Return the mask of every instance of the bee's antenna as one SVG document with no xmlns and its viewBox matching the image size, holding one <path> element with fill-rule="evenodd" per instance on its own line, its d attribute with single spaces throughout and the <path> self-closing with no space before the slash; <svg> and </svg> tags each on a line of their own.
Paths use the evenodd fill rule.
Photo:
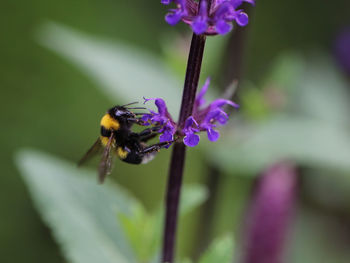
<svg viewBox="0 0 350 263">
<path fill-rule="evenodd" d="M 128 109 L 146 109 L 148 108 L 142 107 L 125 107 Z"/>
<path fill-rule="evenodd" d="M 133 122 L 135 122 L 139 120 L 136 118 L 127 118 L 126 120 Z"/>
<path fill-rule="evenodd" d="M 132 102 L 121 106 L 123 107 L 135 104 L 139 103 L 137 102 L 139 101 L 134 101 L 136 102 Z"/>
</svg>

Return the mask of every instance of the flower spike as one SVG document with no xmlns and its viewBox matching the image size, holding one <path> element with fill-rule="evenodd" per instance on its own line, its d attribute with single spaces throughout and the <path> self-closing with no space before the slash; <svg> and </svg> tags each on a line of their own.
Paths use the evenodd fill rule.
<svg viewBox="0 0 350 263">
<path fill-rule="evenodd" d="M 247 25 L 249 21 L 248 15 L 243 10 L 238 8 L 245 2 L 254 5 L 255 5 L 255 0 L 211 0 L 213 1 L 205 0 L 198 1 L 192 0 L 161 0 L 161 4 L 166 5 L 175 4 L 177 8 L 169 9 L 168 14 L 164 17 L 167 23 L 173 26 L 182 20 L 182 21 L 190 26 L 195 34 L 218 35 L 216 34 L 224 35 L 231 31 L 233 27 L 233 22 L 242 27 Z M 208 8 L 209 4 L 211 8 Z"/>
<path fill-rule="evenodd" d="M 228 114 L 222 109 L 227 105 L 231 106 L 235 108 L 239 108 L 239 105 L 229 100 L 219 98 L 210 103 L 209 105 L 205 106 L 206 102 L 204 97 L 210 84 L 210 78 L 207 78 L 202 88 L 196 97 L 192 116 L 187 117 L 184 126 L 181 130 L 178 124 L 173 120 L 167 109 L 165 101 L 160 98 L 144 98 L 144 103 L 153 100 L 159 112 L 149 110 L 149 113 L 144 114 L 141 119 L 146 123 L 143 125 L 157 125 L 162 127 L 157 131 L 161 134 L 159 138 L 160 142 L 173 141 L 176 133 L 178 137 L 182 137 L 185 145 L 191 147 L 197 146 L 200 140 L 200 136 L 198 134 L 203 131 L 207 132 L 207 136 L 210 141 L 215 141 L 219 139 L 220 134 L 216 129 L 217 125 L 224 125 L 228 122 L 229 118 Z"/>
</svg>

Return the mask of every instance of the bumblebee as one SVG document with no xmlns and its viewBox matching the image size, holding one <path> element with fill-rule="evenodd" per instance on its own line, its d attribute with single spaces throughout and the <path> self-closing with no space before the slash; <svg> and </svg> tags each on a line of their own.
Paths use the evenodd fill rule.
<svg viewBox="0 0 350 263">
<path fill-rule="evenodd" d="M 113 160 L 113 153 L 115 153 L 120 160 L 132 164 L 137 164 L 146 163 L 154 158 L 155 154 L 162 148 L 169 146 L 173 141 L 159 143 L 147 146 L 146 142 L 157 136 L 160 126 L 155 126 L 145 129 L 138 133 L 133 132 L 131 129 L 134 124 L 143 125 L 143 121 L 136 116 L 143 113 L 135 113 L 129 110 L 132 109 L 146 109 L 141 107 L 137 107 L 131 108 L 127 106 L 137 103 L 136 101 L 122 106 L 116 106 L 108 110 L 106 114 L 102 118 L 100 122 L 100 136 L 79 162 L 78 167 L 98 153 L 102 152 L 102 158 L 99 164 L 98 173 L 99 182 L 102 183 L 107 175 L 111 173 Z"/>
</svg>

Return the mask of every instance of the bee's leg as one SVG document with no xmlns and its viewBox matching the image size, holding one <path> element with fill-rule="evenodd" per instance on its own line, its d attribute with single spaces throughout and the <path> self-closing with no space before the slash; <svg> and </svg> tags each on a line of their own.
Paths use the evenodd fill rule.
<svg viewBox="0 0 350 263">
<path fill-rule="evenodd" d="M 141 137 L 140 141 L 142 142 L 146 142 L 154 138 L 159 134 L 157 133 L 153 133 L 146 136 L 142 137 Z"/>
<path fill-rule="evenodd" d="M 163 127 L 159 126 L 155 126 L 155 127 L 148 128 L 144 130 L 139 133 L 138 133 L 140 137 L 146 136 L 156 132 L 160 130 Z"/>
<path fill-rule="evenodd" d="M 163 142 L 155 144 L 149 146 L 144 148 L 141 153 L 145 155 L 146 154 L 147 154 L 158 151 L 163 148 L 167 147 L 168 146 L 175 141 L 165 141 L 167 142 Z"/>
<path fill-rule="evenodd" d="M 139 153 L 142 157 L 142 163 L 146 163 L 153 159 L 157 152 L 161 150 L 159 149 L 166 148 L 172 143 L 176 141 L 177 140 L 171 140 L 173 141 L 168 141 L 155 144 L 146 147 L 140 152 Z"/>
<path fill-rule="evenodd" d="M 174 141 L 169 141 L 171 142 L 164 142 L 148 146 L 146 146 L 141 150 L 136 150 L 129 152 L 126 158 L 122 159 L 122 161 L 129 163 L 135 164 L 146 163 L 152 160 L 160 149 L 165 147 L 171 144 Z M 143 147 L 146 144 L 142 143 Z"/>
<path fill-rule="evenodd" d="M 132 118 L 134 123 L 138 125 L 143 126 L 149 125 L 149 123 L 142 120 L 142 118 L 138 117 L 134 118 Z M 137 114 L 136 112 L 135 114 Z M 144 114 L 143 112 L 142 114 Z"/>
<path fill-rule="evenodd" d="M 141 142 L 146 142 L 151 139 L 157 136 L 159 134 L 157 133 L 161 128 L 161 126 L 155 126 L 157 127 L 148 128 L 144 130 L 139 133 L 138 134 L 139 137 Z"/>
</svg>

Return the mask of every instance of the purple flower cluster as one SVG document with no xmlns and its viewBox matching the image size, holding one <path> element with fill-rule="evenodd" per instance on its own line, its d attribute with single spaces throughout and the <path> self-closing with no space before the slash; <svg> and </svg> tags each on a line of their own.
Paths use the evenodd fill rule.
<svg viewBox="0 0 350 263">
<path fill-rule="evenodd" d="M 208 78 L 199 93 L 196 97 L 192 116 L 188 117 L 186 120 L 183 128 L 178 127 L 178 125 L 172 118 L 167 109 L 167 107 L 163 99 L 157 98 L 145 99 L 145 103 L 153 99 L 159 112 L 149 110 L 149 113 L 143 115 L 142 120 L 147 124 L 157 125 L 163 127 L 159 130 L 160 136 L 160 142 L 169 141 L 174 140 L 175 133 L 178 136 L 183 137 L 183 141 L 185 145 L 192 147 L 196 146 L 199 142 L 200 138 L 198 133 L 206 130 L 209 141 L 216 141 L 220 135 L 216 128 L 217 124 L 221 125 L 225 125 L 229 118 L 227 113 L 222 109 L 226 104 L 236 108 L 240 106 L 230 100 L 222 99 L 217 99 L 210 103 L 209 105 L 205 106 L 206 102 L 204 98 L 210 83 L 210 79 Z"/>
<path fill-rule="evenodd" d="M 154 100 L 156 105 L 158 109 L 158 113 L 151 110 L 148 111 L 151 113 L 145 114 L 143 115 L 141 119 L 145 122 L 145 125 L 149 125 L 151 124 L 159 126 L 163 127 L 157 132 L 161 133 L 160 138 L 159 136 L 160 142 L 171 141 L 174 139 L 174 135 L 176 131 L 176 124 L 173 120 L 169 112 L 168 112 L 166 104 L 164 100 L 160 98 L 152 98 L 148 99 L 144 98 L 144 104 L 150 100 Z"/>
<path fill-rule="evenodd" d="M 248 23 L 248 15 L 243 10 L 238 8 L 245 2 L 255 5 L 255 0 L 212 0 L 209 9 L 208 6 L 208 0 L 203 0 L 199 2 L 194 0 L 161 0 L 161 4 L 168 5 L 172 2 L 176 5 L 176 8 L 170 9 L 168 14 L 165 17 L 166 22 L 171 25 L 175 25 L 181 20 L 192 27 L 193 32 L 198 35 L 200 34 L 213 35 L 220 34 L 222 35 L 228 33 L 233 27 L 232 22 L 236 22 L 240 26 L 246 26 Z"/>
</svg>

